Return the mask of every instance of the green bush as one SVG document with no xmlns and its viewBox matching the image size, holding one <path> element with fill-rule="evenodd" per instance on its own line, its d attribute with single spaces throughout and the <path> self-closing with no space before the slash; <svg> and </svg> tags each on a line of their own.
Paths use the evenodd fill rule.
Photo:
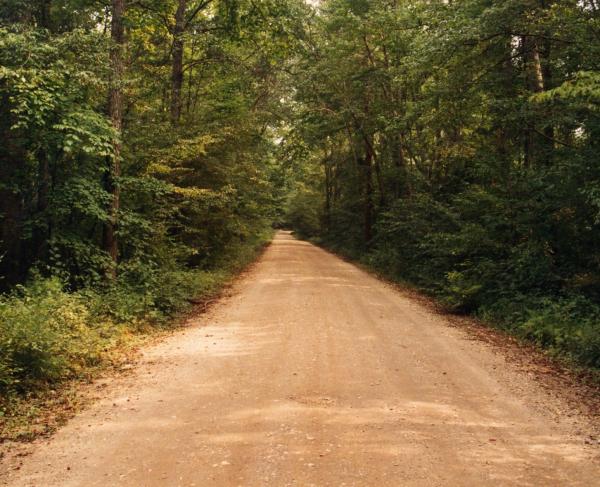
<svg viewBox="0 0 600 487">
<path fill-rule="evenodd" d="M 355 257 L 390 278 L 409 283 L 434 296 L 450 311 L 458 313 L 474 313 L 494 324 L 557 354 L 569 357 L 583 365 L 600 367 L 600 309 L 597 298 L 597 273 L 594 266 L 582 267 L 569 247 L 577 244 L 577 238 L 568 239 L 570 213 L 562 209 L 558 214 L 552 206 L 553 201 L 544 193 L 546 186 L 541 182 L 535 186 L 524 179 L 515 181 L 515 195 L 494 188 L 485 190 L 475 184 L 446 200 L 437 200 L 426 194 L 416 194 L 410 198 L 399 200 L 377 216 L 374 238 L 367 252 L 356 251 L 358 247 L 333 232 L 322 236 L 325 243 L 342 253 Z M 520 198 L 528 191 L 536 196 L 528 200 Z M 349 222 L 339 226 L 350 236 Z M 549 205 L 541 210 L 539 205 Z"/>
<path fill-rule="evenodd" d="M 254 259 L 257 251 L 271 236 L 270 231 L 232 244 L 216 258 L 212 269 L 198 270 L 171 268 L 161 268 L 140 262 L 130 261 L 120 267 L 119 279 L 111 285 L 84 288 L 75 292 L 68 292 L 58 277 L 47 278 L 35 277 L 26 285 L 17 287 L 10 295 L 0 296 L 0 393 L 5 396 L 14 393 L 21 393 L 51 385 L 66 379 L 79 376 L 92 366 L 100 364 L 117 345 L 126 329 L 134 331 L 142 324 L 161 324 L 176 313 L 190 306 L 192 298 L 206 299 L 211 296 L 234 274 Z"/>
<path fill-rule="evenodd" d="M 76 375 L 86 367 L 98 362 L 101 358 L 101 339 L 99 331 L 94 325 L 84 299 L 79 295 L 65 292 L 60 281 L 56 278 L 34 280 L 30 285 L 20 287 L 11 295 L 0 299 L 0 387 L 4 390 L 23 390 L 35 383 L 50 383 Z"/>
<path fill-rule="evenodd" d="M 94 315 L 105 315 L 118 322 L 132 324 L 141 321 L 161 323 L 175 313 L 189 306 L 190 298 L 209 295 L 223 280 L 220 272 L 200 271 L 168 270 L 158 271 L 146 276 L 146 280 L 135 283 L 126 279 L 100 292 L 90 291 L 94 296 Z"/>
<path fill-rule="evenodd" d="M 523 338 L 532 341 L 556 354 L 566 356 L 583 365 L 600 368 L 600 307 L 589 300 L 580 296 L 559 298 L 537 297 L 521 295 L 511 299 L 502 299 L 492 305 L 482 307 L 479 313 L 484 319 Z"/>
</svg>

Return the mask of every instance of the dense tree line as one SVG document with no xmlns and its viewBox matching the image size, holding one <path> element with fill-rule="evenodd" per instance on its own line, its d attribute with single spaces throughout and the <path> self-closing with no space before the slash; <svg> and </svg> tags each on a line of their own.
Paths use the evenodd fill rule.
<svg viewBox="0 0 600 487">
<path fill-rule="evenodd" d="M 405 0 L 331 0 L 320 2 L 319 14 L 311 22 L 302 58 L 296 66 L 294 106 L 295 122 L 286 139 L 285 150 L 296 178 L 289 204 L 289 221 L 301 232 L 362 260 L 394 278 L 407 281 L 436 295 L 450 310 L 473 313 L 589 365 L 600 366 L 600 19 L 598 2 L 585 0 Z"/>
<path fill-rule="evenodd" d="M 255 247 L 267 237 L 282 193 L 282 171 L 275 142 L 282 109 L 282 88 L 279 73 L 302 32 L 301 18 L 306 7 L 301 1 L 203 0 L 3 0 L 0 5 L 0 285 L 0 391 L 26 391 L 33 384 L 66 378 L 101 360 L 102 352 L 117 342 L 123 327 L 135 328 L 139 323 L 159 322 L 194 298 L 214 288 L 228 270 L 246 261 Z"/>
<path fill-rule="evenodd" d="M 0 6 L 0 414 L 10 397 L 78 375 L 103 361 L 127 334 L 149 324 L 161 323 L 195 296 L 207 294 L 250 257 L 273 225 L 287 223 L 301 233 L 363 261 L 393 278 L 409 282 L 434 295 L 452 311 L 472 313 L 585 364 L 600 367 L 600 43 L 599 4 L 593 0 L 323 0 L 2 0 Z"/>
<path fill-rule="evenodd" d="M 2 39 L 2 196 L 0 200 L 2 219 L 2 285 L 6 288 L 25 279 L 33 265 L 59 267 L 78 283 L 99 280 L 137 259 L 144 265 L 162 253 L 164 259 L 175 254 L 156 250 L 173 246 L 198 252 L 192 261 L 207 257 L 231 238 L 246 238 L 271 208 L 268 201 L 272 143 L 269 136 L 270 104 L 276 103 L 275 69 L 293 25 L 286 4 L 197 1 L 111 2 L 113 3 L 42 1 L 4 4 Z M 266 18 L 279 24 L 274 28 L 266 24 Z"/>
</svg>

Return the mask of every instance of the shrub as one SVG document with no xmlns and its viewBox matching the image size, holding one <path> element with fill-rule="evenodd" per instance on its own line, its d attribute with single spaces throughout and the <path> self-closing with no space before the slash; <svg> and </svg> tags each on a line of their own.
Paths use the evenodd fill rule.
<svg viewBox="0 0 600 487">
<path fill-rule="evenodd" d="M 528 340 L 532 341 L 556 354 L 566 356 L 583 365 L 600 368 L 600 307 L 589 300 L 580 296 L 558 298 L 538 297 L 521 295 L 513 299 L 503 299 L 490 306 L 482 307 L 480 314 L 483 318 Z"/>
<path fill-rule="evenodd" d="M 36 383 L 51 383 L 77 374 L 87 366 L 99 362 L 101 355 L 101 340 L 97 329 L 91 325 L 90 312 L 81 296 L 65 292 L 60 281 L 56 278 L 37 279 L 27 286 L 21 286 L 11 295 L 0 299 L 0 388 L 7 390 L 15 389 L 22 390 Z"/>
<path fill-rule="evenodd" d="M 139 324 L 163 324 L 172 315 L 191 305 L 190 298 L 206 298 L 212 295 L 235 273 L 254 259 L 257 251 L 270 237 L 270 232 L 250 237 L 228 246 L 214 262 L 214 268 L 202 270 L 158 267 L 146 262 L 129 261 L 120 267 L 119 279 L 113 284 L 82 289 L 76 292 L 68 292 L 60 279 L 35 277 L 26 285 L 17 287 L 10 295 L 0 296 L 0 393 L 5 398 L 10 394 L 27 392 L 81 375 L 87 368 L 100 364 L 119 343 L 127 329 L 139 329 Z"/>
</svg>

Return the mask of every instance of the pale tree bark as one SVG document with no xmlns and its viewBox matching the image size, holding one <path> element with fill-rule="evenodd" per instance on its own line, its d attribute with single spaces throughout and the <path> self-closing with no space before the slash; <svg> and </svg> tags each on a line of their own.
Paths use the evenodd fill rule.
<svg viewBox="0 0 600 487">
<path fill-rule="evenodd" d="M 531 166 L 538 162 L 545 164 L 549 164 L 552 158 L 552 154 L 554 146 L 553 139 L 553 128 L 547 125 L 542 132 L 535 125 L 539 126 L 539 116 L 530 122 L 530 126 L 527 128 L 525 136 L 525 165 Z M 545 75 L 550 73 L 549 68 L 543 65 L 540 51 L 539 40 L 532 36 L 523 36 L 522 43 L 528 88 L 531 92 L 537 94 L 546 91 L 547 80 Z"/>
<path fill-rule="evenodd" d="M 543 71 L 541 63 L 540 53 L 537 40 L 533 38 L 529 38 L 526 42 L 527 49 L 528 69 L 528 76 L 531 90 L 536 93 L 540 93 L 544 91 L 545 87 Z"/>
</svg>

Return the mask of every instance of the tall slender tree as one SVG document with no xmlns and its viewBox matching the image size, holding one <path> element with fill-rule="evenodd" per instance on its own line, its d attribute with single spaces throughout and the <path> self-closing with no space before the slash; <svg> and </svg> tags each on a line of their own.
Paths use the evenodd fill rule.
<svg viewBox="0 0 600 487">
<path fill-rule="evenodd" d="M 125 32 L 124 24 L 125 0 L 112 0 L 111 7 L 111 35 L 110 64 L 111 72 L 108 99 L 108 114 L 114 130 L 113 153 L 108 159 L 108 166 L 105 176 L 105 187 L 110 196 L 110 202 L 108 210 L 108 218 L 104 226 L 103 237 L 105 250 L 110 256 L 112 264 L 108 274 L 113 280 L 116 276 L 119 250 L 117 229 L 119 221 L 120 197 L 120 185 L 119 178 L 121 174 L 122 131 L 123 121 L 123 86 L 124 64 Z"/>
</svg>

